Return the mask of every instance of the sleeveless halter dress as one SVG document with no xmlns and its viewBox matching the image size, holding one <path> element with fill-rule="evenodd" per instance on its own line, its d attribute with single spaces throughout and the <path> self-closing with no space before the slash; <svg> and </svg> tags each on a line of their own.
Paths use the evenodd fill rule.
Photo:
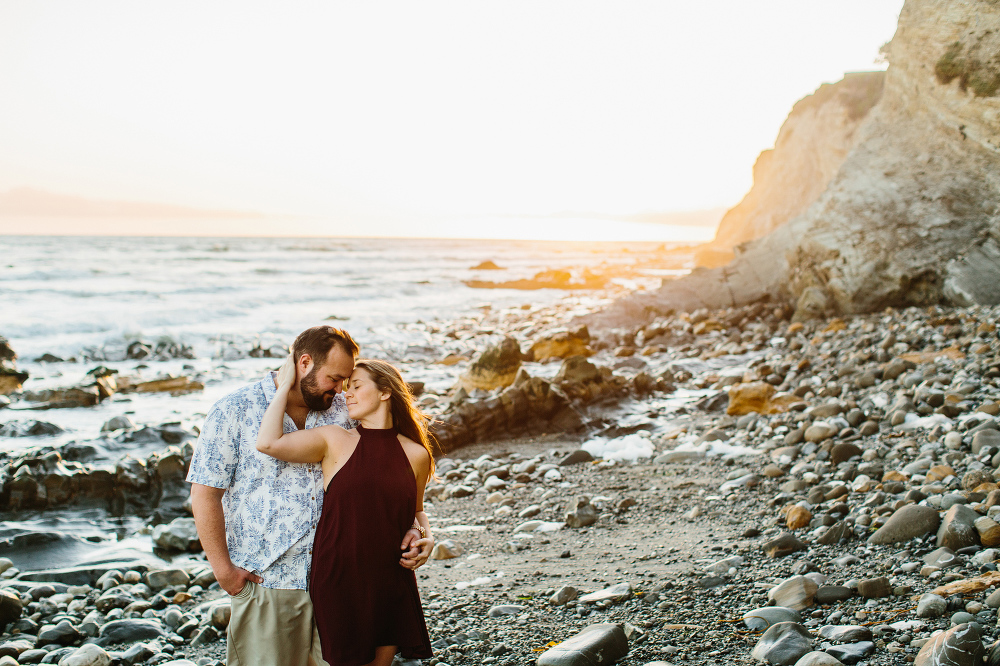
<svg viewBox="0 0 1000 666">
<path fill-rule="evenodd" d="M 416 482 L 411 466 L 394 429 L 366 429 L 359 425 L 360 441 L 349 459 L 331 480 L 325 492 L 321 517 L 317 526 L 313 550 L 310 591 L 324 659 L 334 666 L 360 666 L 373 660 L 377 646 L 396 645 L 404 659 L 430 659 L 432 652 L 419 598 L 414 572 L 399 565 L 402 538 L 413 523 L 416 504 Z"/>
</svg>

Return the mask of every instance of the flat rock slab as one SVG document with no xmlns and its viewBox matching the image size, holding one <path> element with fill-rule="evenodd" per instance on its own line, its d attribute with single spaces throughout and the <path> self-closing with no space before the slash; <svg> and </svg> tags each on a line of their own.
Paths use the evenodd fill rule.
<svg viewBox="0 0 1000 666">
<path fill-rule="evenodd" d="M 632 586 L 628 583 L 621 583 L 611 587 L 585 595 L 579 598 L 580 603 L 595 603 L 606 600 L 619 601 L 629 598 L 632 594 Z"/>
<path fill-rule="evenodd" d="M 849 644 L 824 647 L 824 650 L 829 654 L 845 664 L 854 664 L 860 661 L 873 652 L 875 648 L 875 644 L 870 641 L 863 641 Z"/>
<path fill-rule="evenodd" d="M 151 640 L 162 637 L 165 633 L 164 629 L 158 622 L 142 619 L 125 619 L 108 622 L 100 628 L 100 638 L 104 644 L 117 643 L 131 643 L 141 641 Z"/>
<path fill-rule="evenodd" d="M 588 626 L 576 635 L 542 653 L 537 662 L 537 666 L 600 666 L 611 664 L 624 657 L 629 651 L 628 641 L 621 625 L 603 623 Z"/>
</svg>

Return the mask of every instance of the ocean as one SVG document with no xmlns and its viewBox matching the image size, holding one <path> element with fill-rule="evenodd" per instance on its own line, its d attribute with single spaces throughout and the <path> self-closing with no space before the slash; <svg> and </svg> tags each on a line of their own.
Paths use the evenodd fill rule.
<svg viewBox="0 0 1000 666">
<path fill-rule="evenodd" d="M 86 372 L 102 365 L 139 379 L 184 375 L 205 383 L 204 390 L 174 396 L 164 393 L 117 395 L 93 407 L 39 410 L 17 400 L 0 412 L 0 423 L 43 421 L 62 429 L 54 435 L 0 438 L 0 454 L 17 455 L 42 447 L 87 446 L 97 453 L 92 463 L 110 465 L 126 454 L 140 459 L 165 448 L 164 441 L 124 443 L 102 435 L 101 428 L 112 417 L 127 416 L 139 427 L 175 423 L 188 430 L 198 429 L 213 401 L 281 364 L 281 358 L 247 355 L 255 347 L 279 351 L 303 329 L 323 322 L 345 328 L 359 341 L 364 356 L 389 359 L 401 366 L 408 380 L 425 382 L 430 392 L 446 393 L 462 367 L 437 363 L 447 353 L 470 356 L 496 338 L 488 317 L 519 317 L 525 334 L 563 319 L 590 311 L 631 290 L 657 287 L 662 278 L 687 271 L 662 243 L 627 243 L 337 238 L 177 238 L 0 236 L 0 332 L 18 354 L 17 367 L 30 373 L 24 391 L 73 386 L 90 381 Z M 110 518 L 97 509 L 0 514 L 0 540 L 21 534 L 53 531 L 95 541 L 104 557 L 117 549 L 148 553 L 148 536 L 141 536 L 143 521 L 139 517 Z M 471 288 L 466 282 L 527 280 L 546 270 L 566 270 L 574 281 L 595 273 L 609 276 L 603 289 L 580 291 L 557 289 Z M 128 360 L 125 350 L 135 341 L 181 345 L 191 349 L 186 358 Z M 37 554 L 53 566 L 81 556 L 78 541 L 67 554 L 49 548 Z M 497 264 L 499 271 L 473 268 L 486 260 Z M 538 373 L 555 373 L 558 363 L 538 367 Z"/>
</svg>

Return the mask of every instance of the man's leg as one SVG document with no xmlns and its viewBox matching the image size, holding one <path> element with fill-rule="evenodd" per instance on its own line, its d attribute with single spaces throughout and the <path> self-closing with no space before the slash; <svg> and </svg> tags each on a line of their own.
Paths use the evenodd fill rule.
<svg viewBox="0 0 1000 666">
<path fill-rule="evenodd" d="M 319 633 L 313 618 L 312 627 L 312 644 L 309 662 L 309 666 L 330 666 L 322 657 L 321 643 Z M 310 614 L 312 608 L 311 601 L 310 603 Z"/>
<path fill-rule="evenodd" d="M 313 645 L 313 623 L 311 602 L 306 591 L 269 589 L 250 582 L 240 594 L 231 598 L 232 610 L 227 643 L 227 666 L 308 666 Z M 321 666 L 325 666 L 325 662 L 319 662 Z"/>
</svg>

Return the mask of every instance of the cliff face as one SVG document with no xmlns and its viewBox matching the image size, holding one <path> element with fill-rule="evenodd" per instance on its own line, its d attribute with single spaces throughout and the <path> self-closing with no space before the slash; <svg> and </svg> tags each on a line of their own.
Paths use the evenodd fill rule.
<svg viewBox="0 0 1000 666">
<path fill-rule="evenodd" d="M 825 190 L 857 142 L 860 127 L 881 96 L 885 77 L 884 72 L 848 73 L 839 83 L 822 85 L 815 93 L 804 98 L 795 105 L 780 129 L 774 148 L 761 152 L 753 168 L 753 187 L 739 204 L 728 211 L 721 221 L 715 239 L 697 251 L 696 265 L 710 267 L 728 264 L 734 257 L 734 248 L 740 244 L 763 237 L 805 211 Z"/>
<path fill-rule="evenodd" d="M 874 311 L 889 306 L 944 304 L 1000 304 L 1000 3 L 995 0 L 906 0 L 890 49 L 882 97 L 857 130 L 856 142 L 825 189 L 805 211 L 766 236 L 737 248 L 736 259 L 722 268 L 696 270 L 688 277 L 667 283 L 654 294 L 618 302 L 603 317 L 606 324 L 623 315 L 634 316 L 651 307 L 657 310 L 730 307 L 765 298 L 791 301 L 801 316 Z"/>
</svg>

